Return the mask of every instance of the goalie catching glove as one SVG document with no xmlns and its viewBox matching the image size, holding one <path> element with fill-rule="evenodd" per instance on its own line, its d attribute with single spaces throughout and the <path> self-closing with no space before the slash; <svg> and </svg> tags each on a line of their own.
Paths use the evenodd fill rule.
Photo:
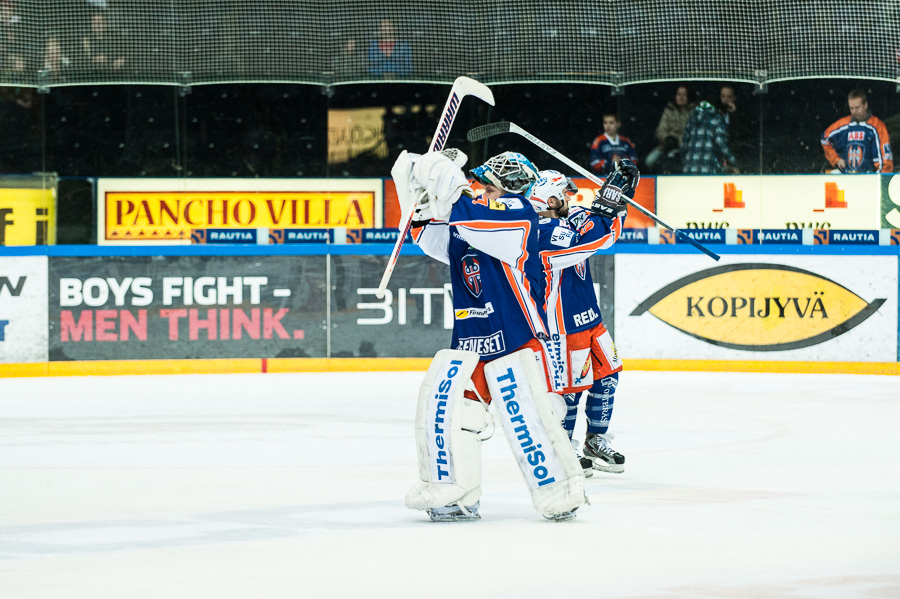
<svg viewBox="0 0 900 599">
<path fill-rule="evenodd" d="M 461 168 L 467 161 L 467 156 L 462 151 L 455 149 L 446 149 L 440 152 L 430 152 L 424 155 L 402 152 L 395 162 L 391 172 L 397 191 L 402 213 L 405 217 L 410 210 L 414 210 L 413 221 L 447 220 L 454 204 L 464 192 L 473 195 L 467 179 Z"/>
<path fill-rule="evenodd" d="M 591 204 L 591 213 L 597 216 L 608 218 L 624 217 L 627 213 L 627 203 L 623 200 L 623 195 L 631 200 L 634 193 L 628 182 L 628 177 L 621 172 L 616 171 L 609 175 L 600 190 L 598 190 Z"/>
</svg>

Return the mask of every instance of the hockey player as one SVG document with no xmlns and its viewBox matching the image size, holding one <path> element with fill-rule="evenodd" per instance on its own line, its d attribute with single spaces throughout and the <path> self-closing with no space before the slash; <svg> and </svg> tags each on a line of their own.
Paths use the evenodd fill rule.
<svg viewBox="0 0 900 599">
<path fill-rule="evenodd" d="M 426 254 L 450 265 L 454 318 L 452 349 L 438 352 L 421 386 L 416 419 L 416 434 L 420 479 L 405 497 L 408 508 L 425 510 L 434 521 L 477 519 L 481 492 L 481 432 L 489 427 L 488 403 L 499 404 L 496 412 L 528 486 L 534 506 L 545 517 L 556 520 L 569 519 L 584 502 L 584 475 L 560 423 L 565 413 L 564 401 L 550 392 L 548 359 L 545 317 L 540 294 L 543 273 L 538 248 L 538 217 L 523 196 L 537 179 L 537 169 L 524 155 L 505 151 L 470 172 L 486 189 L 476 198 L 460 168 L 466 156 L 455 149 L 420 156 L 403 152 L 391 170 L 403 210 L 415 210 L 413 238 Z"/>
<path fill-rule="evenodd" d="M 639 179 L 639 172 L 632 162 L 624 160 L 617 163 L 615 170 L 595 197 L 590 212 L 578 206 L 569 207 L 567 196 L 577 191 L 571 180 L 557 171 L 543 171 L 529 198 L 540 215 L 552 217 L 541 219 L 540 243 L 547 284 L 545 292 L 549 331 L 552 339 L 559 341 L 559 362 L 563 363 L 568 374 L 567 386 L 563 391 L 568 410 L 563 425 L 569 437 L 573 438 L 580 394 L 589 389 L 586 405 L 587 433 L 583 450 L 585 458 L 579 456 L 582 466 L 608 472 L 620 473 L 624 471 L 624 457 L 609 446 L 612 436 L 607 434 L 612 413 L 614 396 L 622 366 L 609 333 L 603 324 L 587 259 L 597 251 L 612 246 L 620 236 L 628 206 L 617 197 L 608 197 L 609 189 L 617 189 L 632 198 Z"/>
</svg>

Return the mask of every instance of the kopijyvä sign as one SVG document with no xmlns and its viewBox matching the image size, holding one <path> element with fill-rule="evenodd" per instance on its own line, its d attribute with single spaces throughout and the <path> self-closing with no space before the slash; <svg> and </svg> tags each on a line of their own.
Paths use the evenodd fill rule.
<svg viewBox="0 0 900 599">
<path fill-rule="evenodd" d="M 740 350 L 772 352 L 804 348 L 822 343 L 848 332 L 876 313 L 886 300 L 882 298 L 868 301 L 849 289 L 821 275 L 797 267 L 775 264 L 746 263 L 726 265 L 696 272 L 668 284 L 645 299 L 631 313 L 632 317 L 648 313 L 681 332 L 712 345 Z"/>
</svg>

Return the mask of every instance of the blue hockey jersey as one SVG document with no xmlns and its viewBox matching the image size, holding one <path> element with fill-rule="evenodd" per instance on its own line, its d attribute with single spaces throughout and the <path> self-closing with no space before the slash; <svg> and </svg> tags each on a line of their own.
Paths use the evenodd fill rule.
<svg viewBox="0 0 900 599">
<path fill-rule="evenodd" d="M 605 176 L 615 170 L 615 161 L 627 158 L 631 160 L 636 164 L 638 160 L 635 145 L 627 137 L 619 135 L 614 139 L 603 133 L 595 138 L 590 148 L 590 167 L 600 175 Z"/>
<path fill-rule="evenodd" d="M 541 295 L 543 274 L 538 245 L 538 217 L 529 203 L 520 196 L 509 194 L 491 202 L 480 196 L 474 199 L 464 195 L 455 203 L 448 222 L 432 221 L 413 232 L 413 238 L 426 254 L 449 265 L 454 306 L 453 349 L 478 352 L 483 360 L 492 360 L 513 352 L 533 338 L 547 339 L 547 333 Z"/>
<path fill-rule="evenodd" d="M 542 262 L 545 269 L 545 308 L 548 319 L 548 331 L 552 339 L 557 335 L 561 336 L 590 329 L 600 323 L 602 318 L 596 296 L 587 259 L 599 250 L 611 247 L 618 239 L 622 230 L 624 217 L 610 219 L 592 215 L 587 209 L 573 205 L 566 220 L 550 219 L 541 219 L 539 227 L 539 240 Z"/>
</svg>

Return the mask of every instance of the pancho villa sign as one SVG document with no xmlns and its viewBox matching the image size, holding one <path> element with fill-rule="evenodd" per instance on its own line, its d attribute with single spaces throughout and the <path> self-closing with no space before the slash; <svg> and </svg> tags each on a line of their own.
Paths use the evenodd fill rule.
<svg viewBox="0 0 900 599">
<path fill-rule="evenodd" d="M 133 243 L 190 243 L 192 231 L 211 229 L 327 229 L 342 228 L 365 229 L 380 227 L 383 221 L 381 179 L 104 179 L 98 180 L 98 225 L 97 238 L 99 244 Z"/>
<path fill-rule="evenodd" d="M 685 262 L 697 267 L 695 257 L 680 256 L 681 267 L 660 265 L 644 259 L 643 265 L 619 266 L 640 257 L 617 255 L 616 270 L 638 278 L 650 269 L 653 286 L 633 283 L 621 275 L 616 282 L 617 343 L 625 358 L 837 360 L 842 361 L 896 361 L 897 309 L 897 271 L 896 256 L 756 257 L 752 263 L 739 256 L 730 257 L 735 263 L 709 268 L 684 268 Z M 885 262 L 875 267 L 870 261 Z M 655 256 L 656 260 L 676 258 Z M 628 288 L 642 285 L 641 291 Z"/>
</svg>

